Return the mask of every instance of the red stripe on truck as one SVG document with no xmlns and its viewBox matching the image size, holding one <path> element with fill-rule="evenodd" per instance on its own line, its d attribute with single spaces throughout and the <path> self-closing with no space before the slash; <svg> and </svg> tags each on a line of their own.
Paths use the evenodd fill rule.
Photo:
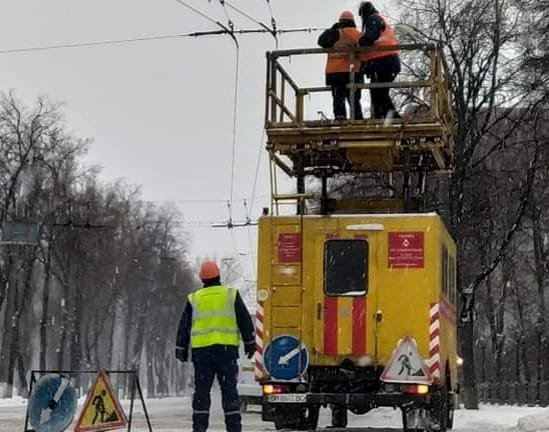
<svg viewBox="0 0 549 432">
<path fill-rule="evenodd" d="M 324 354 L 330 354 L 337 355 L 338 347 L 338 301 L 337 297 L 330 297 L 326 296 L 324 302 Z"/>
<path fill-rule="evenodd" d="M 352 309 L 353 319 L 352 347 L 353 355 L 358 356 L 364 355 L 366 352 L 366 323 L 367 309 L 366 296 L 362 296 L 353 298 L 353 305 Z"/>
</svg>

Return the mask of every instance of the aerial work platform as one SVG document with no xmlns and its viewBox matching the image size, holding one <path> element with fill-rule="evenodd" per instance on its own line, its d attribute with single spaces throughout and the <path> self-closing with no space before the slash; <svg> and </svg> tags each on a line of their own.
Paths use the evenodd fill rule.
<svg viewBox="0 0 549 432">
<path fill-rule="evenodd" d="M 431 44 L 416 44 L 399 46 L 403 63 L 403 71 L 394 83 L 356 83 L 352 72 L 350 88 L 352 101 L 355 91 L 373 88 L 391 88 L 402 118 L 381 120 L 376 119 L 354 120 L 352 109 L 348 120 L 331 120 L 321 111 L 312 110 L 306 103 L 314 95 L 331 92 L 330 86 L 300 87 L 282 62 L 302 56 L 324 54 L 330 51 L 319 49 L 311 49 L 276 51 L 267 53 L 266 120 L 267 146 L 272 161 L 287 174 L 297 178 L 309 175 L 321 177 L 342 173 L 381 172 L 447 172 L 452 170 L 454 147 L 452 136 L 454 122 L 449 78 L 441 49 Z M 363 106 L 368 106 L 369 96 L 364 91 L 362 96 Z M 368 49 L 349 51 L 350 56 L 358 55 Z M 318 75 L 323 77 L 323 71 L 319 70 Z"/>
</svg>

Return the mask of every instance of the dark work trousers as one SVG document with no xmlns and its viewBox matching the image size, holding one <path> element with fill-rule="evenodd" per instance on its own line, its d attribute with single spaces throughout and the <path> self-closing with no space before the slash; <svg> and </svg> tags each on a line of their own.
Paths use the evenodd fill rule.
<svg viewBox="0 0 549 432">
<path fill-rule="evenodd" d="M 391 57 L 389 57 L 376 60 L 370 61 L 368 65 L 368 75 L 371 79 L 371 83 L 388 83 L 393 82 L 400 71 L 400 62 L 397 66 Z M 393 110 L 395 117 L 400 117 L 397 112 L 390 96 L 390 88 L 371 88 L 370 92 L 373 118 L 382 119 L 386 117 L 390 110 Z"/>
<path fill-rule="evenodd" d="M 327 75 L 326 79 L 327 85 L 331 86 L 333 101 L 333 112 L 336 119 L 347 119 L 346 106 L 346 100 L 349 104 L 354 103 L 354 119 L 359 120 L 363 119 L 362 107 L 360 102 L 361 96 L 361 89 L 356 89 L 354 97 L 354 101 L 351 101 L 351 91 L 347 86 L 350 82 L 350 74 L 346 73 L 336 73 Z M 362 74 L 358 73 L 355 76 L 355 83 L 363 83 L 363 78 Z"/>
<path fill-rule="evenodd" d="M 195 385 L 193 401 L 193 432 L 203 432 L 207 431 L 209 423 L 209 412 L 211 403 L 210 392 L 215 377 L 217 377 L 221 390 L 222 396 L 222 406 L 224 411 L 226 428 L 227 432 L 241 432 L 242 428 L 241 423 L 240 403 L 237 388 L 237 381 L 238 367 L 236 359 L 228 359 L 221 356 L 211 357 L 205 358 L 201 356 L 198 360 L 193 361 L 194 369 Z"/>
</svg>

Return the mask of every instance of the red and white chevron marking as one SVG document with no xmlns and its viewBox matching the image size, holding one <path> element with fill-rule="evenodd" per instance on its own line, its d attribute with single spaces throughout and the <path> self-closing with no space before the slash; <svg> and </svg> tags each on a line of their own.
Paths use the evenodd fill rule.
<svg viewBox="0 0 549 432">
<path fill-rule="evenodd" d="M 256 329 L 256 349 L 254 367 L 255 365 L 255 374 L 256 380 L 262 379 L 265 375 L 265 371 L 263 355 L 264 347 L 264 308 L 262 302 L 258 302 L 257 306 L 256 315 L 255 325 Z"/>
<path fill-rule="evenodd" d="M 430 307 L 429 322 L 429 358 L 427 362 L 431 374 L 435 381 L 440 381 L 441 373 L 440 348 L 440 307 L 439 303 L 432 303 Z"/>
</svg>

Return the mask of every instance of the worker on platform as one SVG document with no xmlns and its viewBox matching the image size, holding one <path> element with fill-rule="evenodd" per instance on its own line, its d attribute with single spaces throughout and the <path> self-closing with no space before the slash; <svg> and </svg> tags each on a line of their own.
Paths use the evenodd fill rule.
<svg viewBox="0 0 549 432">
<path fill-rule="evenodd" d="M 218 381 L 221 389 L 223 407 L 227 432 L 242 432 L 239 396 L 237 390 L 238 360 L 241 335 L 244 343 L 244 350 L 248 358 L 252 358 L 256 349 L 253 322 L 243 300 L 236 289 L 227 287 L 221 284 L 219 267 L 215 262 L 207 260 L 201 266 L 199 275 L 204 287 L 189 295 L 178 329 L 176 345 L 176 358 L 183 362 L 188 361 L 190 348 L 194 371 L 193 422 L 193 432 L 205 432 L 209 426 L 210 392 L 215 377 Z"/>
<path fill-rule="evenodd" d="M 395 47 L 394 49 L 374 50 L 363 54 L 362 59 L 363 63 L 362 70 L 365 75 L 370 78 L 371 83 L 392 83 L 401 70 L 398 46 L 398 42 L 394 35 L 394 31 L 392 27 L 379 13 L 370 1 L 360 3 L 359 14 L 362 20 L 362 34 L 357 43 L 362 47 Z M 386 88 L 370 88 L 372 112 L 374 118 L 383 119 L 401 118 L 394 106 L 389 93 L 390 89 Z"/>
<path fill-rule="evenodd" d="M 360 32 L 357 28 L 353 13 L 349 11 L 343 11 L 340 15 L 338 22 L 321 34 L 318 40 L 318 44 L 325 49 L 332 48 L 333 50 L 327 54 L 326 73 L 326 84 L 331 87 L 333 99 L 333 109 L 335 120 L 342 120 L 347 118 L 345 101 L 354 106 L 354 119 L 359 120 L 363 119 L 362 107 L 360 103 L 361 93 L 361 89 L 355 89 L 353 100 L 351 100 L 351 91 L 348 86 L 351 81 L 351 75 L 354 71 L 354 79 L 355 83 L 362 83 L 363 81 L 360 71 L 361 62 L 360 57 L 348 51 L 358 47 L 358 41 L 360 37 Z"/>
</svg>

